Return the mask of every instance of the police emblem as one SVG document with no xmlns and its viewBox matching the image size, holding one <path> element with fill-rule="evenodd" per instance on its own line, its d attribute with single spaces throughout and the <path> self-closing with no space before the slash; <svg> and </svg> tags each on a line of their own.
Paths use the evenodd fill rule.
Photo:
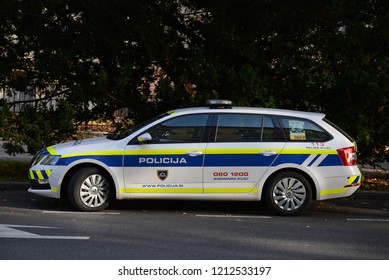
<svg viewBox="0 0 389 280">
<path fill-rule="evenodd" d="M 157 175 L 159 179 L 163 181 L 167 178 L 168 174 L 168 170 L 157 170 Z"/>
</svg>

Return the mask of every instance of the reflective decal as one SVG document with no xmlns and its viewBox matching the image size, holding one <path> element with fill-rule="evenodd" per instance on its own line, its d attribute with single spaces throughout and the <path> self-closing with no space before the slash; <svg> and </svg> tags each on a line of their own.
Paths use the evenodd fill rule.
<svg viewBox="0 0 389 280">
<path fill-rule="evenodd" d="M 182 184 L 143 184 L 142 187 L 145 188 L 184 188 L 184 185 Z"/>
<path fill-rule="evenodd" d="M 213 180 L 216 181 L 218 180 L 223 181 L 240 181 L 249 180 L 249 173 L 247 172 L 213 172 Z"/>
<path fill-rule="evenodd" d="M 155 165 L 156 164 L 187 164 L 187 162 L 185 158 L 181 157 L 140 157 L 139 159 L 139 163 L 140 165 L 145 164 Z"/>
<path fill-rule="evenodd" d="M 311 150 L 332 150 L 332 147 L 330 146 L 326 146 L 327 144 L 323 142 L 311 142 L 309 146 L 308 144 L 306 147 L 306 149 Z"/>
<path fill-rule="evenodd" d="M 159 179 L 163 181 L 167 178 L 168 174 L 168 170 L 157 170 L 157 175 Z"/>
</svg>

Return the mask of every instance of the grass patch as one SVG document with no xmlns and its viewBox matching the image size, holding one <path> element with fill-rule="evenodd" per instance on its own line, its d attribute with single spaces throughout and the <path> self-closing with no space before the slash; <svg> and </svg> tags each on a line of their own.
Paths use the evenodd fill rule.
<svg viewBox="0 0 389 280">
<path fill-rule="evenodd" d="M 4 160 L 0 160 L 0 181 L 18 181 L 20 182 L 24 181 L 28 181 L 28 172 L 30 164 L 30 162 L 28 161 L 5 160 Z"/>
</svg>

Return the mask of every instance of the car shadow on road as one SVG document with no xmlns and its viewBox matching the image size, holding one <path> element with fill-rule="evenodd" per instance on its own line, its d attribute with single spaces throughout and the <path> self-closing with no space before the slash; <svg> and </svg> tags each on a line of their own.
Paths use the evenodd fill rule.
<svg viewBox="0 0 389 280">
<path fill-rule="evenodd" d="M 122 211 L 151 212 L 155 211 L 162 212 L 181 213 L 208 212 L 220 214 L 243 215 L 268 215 L 272 213 L 266 207 L 265 203 L 261 202 L 219 201 L 198 201 L 176 200 L 158 200 L 140 199 L 138 200 L 127 200 L 113 201 L 105 211 Z M 30 193 L 25 190 L 3 190 L 0 190 L 0 207 L 23 209 L 30 210 L 53 211 L 61 211 L 78 212 L 68 201 L 38 196 Z"/>
<path fill-rule="evenodd" d="M 157 212 L 189 214 L 204 213 L 218 215 L 238 215 L 277 216 L 275 213 L 268 210 L 264 202 L 220 201 L 158 200 L 140 200 L 127 200 L 115 201 L 104 211 L 149 212 Z M 317 215 L 318 212 L 351 214 L 361 214 L 367 210 L 374 211 L 380 215 L 389 217 L 389 201 L 385 198 L 360 198 L 353 196 L 352 197 L 322 201 L 314 201 L 309 209 L 302 215 Z M 13 208 L 29 210 L 52 211 L 60 211 L 79 212 L 72 207 L 68 201 L 42 197 L 29 193 L 25 190 L 16 191 L 4 189 L 0 191 L 0 207 L 12 209 Z"/>
</svg>

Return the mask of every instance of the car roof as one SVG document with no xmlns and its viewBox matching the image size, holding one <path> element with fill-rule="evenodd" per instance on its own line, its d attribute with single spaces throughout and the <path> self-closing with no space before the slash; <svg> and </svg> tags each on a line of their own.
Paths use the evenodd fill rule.
<svg viewBox="0 0 389 280">
<path fill-rule="evenodd" d="M 243 107 L 221 108 L 199 107 L 193 107 L 191 108 L 185 108 L 173 110 L 170 112 L 174 112 L 178 114 L 201 113 L 230 113 L 263 114 L 271 115 L 288 116 L 302 118 L 306 118 L 323 119 L 326 115 L 322 113 L 313 112 L 309 112 L 293 110 L 281 109 L 268 108 L 252 107 Z"/>
</svg>

